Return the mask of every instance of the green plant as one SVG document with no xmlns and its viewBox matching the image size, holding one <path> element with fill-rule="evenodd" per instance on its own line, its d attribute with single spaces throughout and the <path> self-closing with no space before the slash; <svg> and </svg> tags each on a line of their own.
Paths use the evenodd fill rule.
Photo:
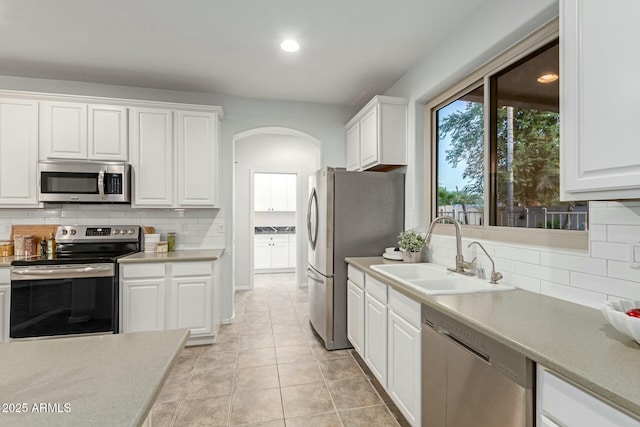
<svg viewBox="0 0 640 427">
<path fill-rule="evenodd" d="M 413 252 L 417 252 L 421 251 L 425 244 L 425 238 L 419 232 L 414 229 L 403 231 L 398 235 L 398 246 L 402 249 L 406 251 Z"/>
</svg>

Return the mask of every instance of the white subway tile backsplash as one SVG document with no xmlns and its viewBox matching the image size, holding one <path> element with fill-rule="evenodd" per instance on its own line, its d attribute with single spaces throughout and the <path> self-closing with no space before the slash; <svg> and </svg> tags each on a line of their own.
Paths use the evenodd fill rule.
<svg viewBox="0 0 640 427">
<path fill-rule="evenodd" d="M 589 229 L 589 241 L 607 241 L 607 226 L 602 224 L 592 224 Z"/>
<path fill-rule="evenodd" d="M 640 299 L 640 283 L 630 281 L 598 276 L 576 272 L 571 272 L 571 286 L 602 293 L 617 295 L 623 295 L 627 298 L 634 299 Z"/>
<path fill-rule="evenodd" d="M 593 274 L 602 275 L 602 276 L 606 275 L 607 269 L 606 260 L 592 259 L 586 256 L 570 255 L 563 254 L 552 252 L 540 252 L 540 265 L 563 269 L 577 271 L 582 271 Z"/>
<path fill-rule="evenodd" d="M 183 217 L 179 212 L 172 210 L 134 209 L 128 206 L 114 205 L 61 205 L 38 209 L 0 209 L 0 238 L 5 239 L 9 237 L 12 224 L 59 224 L 66 225 L 73 224 L 96 225 L 121 225 L 136 224 L 155 227 L 160 234 L 162 239 L 166 239 L 166 233 L 170 231 L 177 231 L 177 249 L 183 249 L 216 248 L 221 249 L 225 247 L 226 242 L 225 233 L 217 232 L 219 223 L 225 226 L 224 216 L 221 211 L 208 209 L 201 210 L 197 209 L 185 211 Z"/>
<path fill-rule="evenodd" d="M 623 262 L 611 260 L 608 263 L 608 277 L 637 282 L 640 282 L 640 269 L 634 269 L 630 267 L 628 262 Z"/>
<path fill-rule="evenodd" d="M 620 261 L 629 261 L 629 245 L 624 243 L 595 242 L 591 242 L 591 246 L 590 250 L 592 261 L 596 258 L 606 259 Z"/>
<path fill-rule="evenodd" d="M 598 201 L 589 203 L 590 215 L 589 252 L 533 246 L 522 244 L 485 241 L 480 242 L 488 248 L 493 247 L 492 256 L 496 265 L 496 270 L 505 274 L 500 283 L 510 284 L 525 290 L 546 295 L 597 308 L 609 297 L 617 299 L 623 298 L 640 300 L 640 269 L 632 269 L 629 265 L 628 241 L 640 241 L 640 201 L 625 202 Z M 433 240 L 433 262 L 449 267 L 453 265 L 455 254 L 455 240 L 453 236 L 435 236 Z M 464 253 L 467 260 L 480 253 L 465 248 L 471 240 L 464 239 Z M 478 255 L 478 261 L 485 269 L 490 268 L 490 264 L 484 255 Z"/>
<path fill-rule="evenodd" d="M 637 225 L 640 221 L 640 206 L 611 206 L 607 207 L 594 207 L 590 208 L 589 220 L 591 224 L 601 224 L 610 225 L 614 224 L 621 225 Z"/>
<path fill-rule="evenodd" d="M 513 273 L 507 272 L 503 272 L 504 276 L 500 283 L 506 283 L 531 292 L 537 293 L 541 293 L 541 280 L 537 278 L 528 277 Z"/>
<path fill-rule="evenodd" d="M 545 295 L 575 303 L 588 306 L 597 309 L 607 301 L 607 295 L 602 293 L 589 291 L 589 290 L 562 285 L 545 281 L 541 281 L 541 293 Z"/>
<path fill-rule="evenodd" d="M 544 266 L 515 261 L 515 273 L 530 277 L 537 278 L 546 281 L 568 285 L 570 282 L 570 272 L 567 270 Z"/>
<path fill-rule="evenodd" d="M 611 242 L 626 243 L 630 241 L 640 241 L 640 225 L 631 226 L 609 225 L 607 227 L 607 241 Z"/>
<path fill-rule="evenodd" d="M 540 252 L 536 250 L 519 248 L 512 246 L 503 245 L 495 244 L 495 256 L 498 257 L 524 262 L 532 264 L 540 264 Z"/>
<path fill-rule="evenodd" d="M 505 272 L 514 272 L 515 270 L 515 261 L 502 258 L 493 257 L 496 268 L 496 271 Z"/>
</svg>

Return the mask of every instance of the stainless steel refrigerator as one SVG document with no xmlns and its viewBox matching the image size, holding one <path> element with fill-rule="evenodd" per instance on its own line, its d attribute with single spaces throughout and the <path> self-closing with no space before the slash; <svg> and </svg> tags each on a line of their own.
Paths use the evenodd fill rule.
<svg viewBox="0 0 640 427">
<path fill-rule="evenodd" d="M 328 350 L 351 348 L 347 336 L 347 266 L 344 259 L 348 257 L 381 255 L 386 247 L 397 246 L 397 235 L 404 229 L 404 173 L 354 172 L 336 168 L 323 168 L 310 177 L 310 192 L 307 216 L 307 229 L 309 242 L 308 277 L 309 301 L 309 316 L 312 327 Z"/>
</svg>

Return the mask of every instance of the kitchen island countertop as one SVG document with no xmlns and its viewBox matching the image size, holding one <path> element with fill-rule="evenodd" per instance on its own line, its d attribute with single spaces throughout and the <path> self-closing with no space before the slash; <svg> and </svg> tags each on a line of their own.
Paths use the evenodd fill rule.
<svg viewBox="0 0 640 427">
<path fill-rule="evenodd" d="M 554 371 L 640 419 L 640 388 L 634 378 L 640 370 L 640 346 L 634 340 L 619 333 L 607 322 L 599 311 L 591 308 L 519 289 L 507 291 L 467 294 L 428 296 L 371 269 L 371 265 L 389 263 L 381 257 L 346 258 L 348 263 L 417 301 L 427 305 L 512 348 L 538 363 Z"/>
<path fill-rule="evenodd" d="M 140 426 L 145 420 L 178 355 L 189 338 L 188 328 L 176 330 L 90 336 L 15 342 L 0 344 L 0 405 L 0 426 L 86 426 L 90 425 L 111 426 Z"/>
<path fill-rule="evenodd" d="M 165 262 L 177 262 L 200 261 L 212 261 L 220 259 L 224 253 L 224 249 L 195 249 L 193 250 L 178 250 L 174 252 L 159 253 L 153 252 L 140 252 L 117 259 L 119 264 L 130 263 L 142 263 Z"/>
</svg>

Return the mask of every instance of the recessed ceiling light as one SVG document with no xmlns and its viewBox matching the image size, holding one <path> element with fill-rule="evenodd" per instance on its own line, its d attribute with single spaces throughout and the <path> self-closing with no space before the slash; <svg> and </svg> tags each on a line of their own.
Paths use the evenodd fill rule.
<svg viewBox="0 0 640 427">
<path fill-rule="evenodd" d="M 280 45 L 281 49 L 285 51 L 286 52 L 295 52 L 299 50 L 300 46 L 298 42 L 292 39 L 285 39 Z"/>
<path fill-rule="evenodd" d="M 558 74 L 552 73 L 546 73 L 537 78 L 537 82 L 545 84 L 550 83 L 555 81 L 559 78 Z"/>
</svg>

